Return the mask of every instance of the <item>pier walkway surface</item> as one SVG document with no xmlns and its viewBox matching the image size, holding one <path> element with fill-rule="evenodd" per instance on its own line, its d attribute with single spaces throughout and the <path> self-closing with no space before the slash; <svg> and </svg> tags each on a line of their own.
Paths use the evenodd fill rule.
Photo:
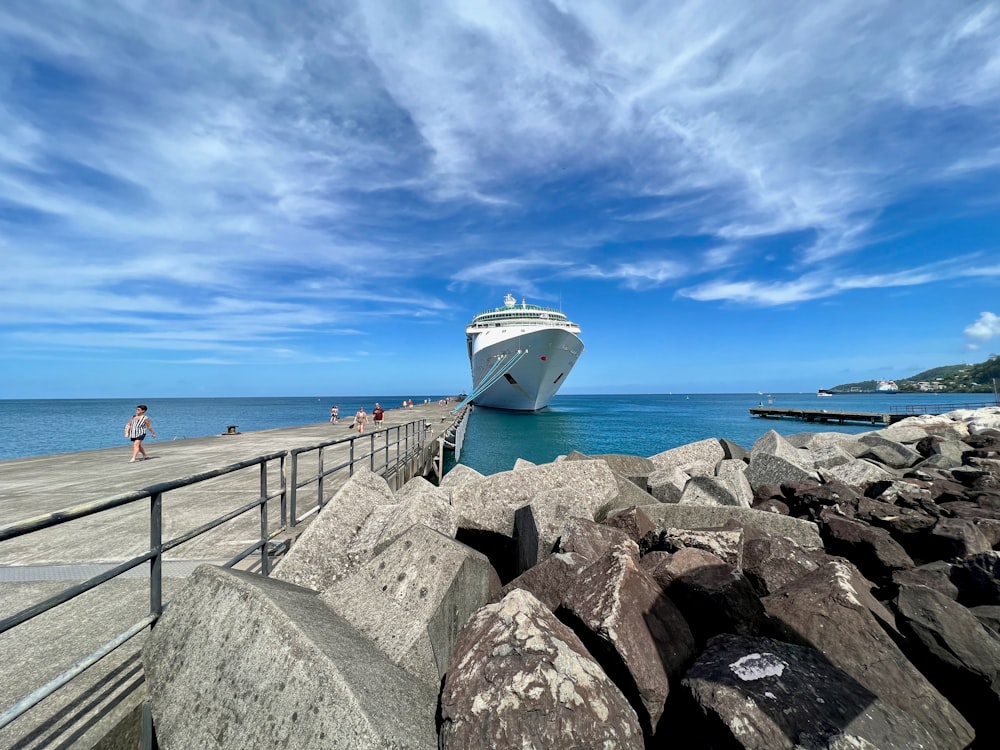
<svg viewBox="0 0 1000 750">
<path fill-rule="evenodd" d="M 117 448 L 0 461 L 0 526 L 140 490 L 262 456 L 354 436 L 350 414 L 336 425 L 326 422 L 295 427 L 162 442 L 146 439 L 147 460 L 129 464 L 131 446 L 126 440 Z M 150 544 L 150 503 L 149 499 L 0 542 L 0 620 L 42 601 L 67 588 L 146 552 Z M 0 658 L 4 666 L 4 679 L 0 681 L 0 712 L 150 614 L 150 566 L 145 564 L 0 635 Z M 0 731 L 0 748 L 137 747 L 142 689 L 141 647 L 143 634 L 122 646 Z M 261 467 L 256 466 L 162 493 L 163 539 L 176 538 L 261 496 Z M 260 512 L 250 512 L 165 553 L 162 568 L 164 602 L 183 582 L 200 563 L 224 564 L 261 539 Z M 430 403 L 386 410 L 383 428 L 376 433 L 369 423 L 353 451 L 348 443 L 323 449 L 326 469 L 376 450 L 389 457 L 386 435 L 392 428 L 419 420 L 424 423 L 428 447 L 455 424 L 454 403 Z M 298 490 L 294 515 L 300 519 L 322 499 L 328 500 L 349 477 L 346 468 Z M 268 532 L 278 539 L 293 539 L 314 516 L 282 529 L 280 513 L 270 509 L 267 518 Z M 298 480 L 319 473 L 318 451 L 298 456 Z M 278 458 L 267 462 L 268 495 L 281 488 L 282 468 Z M 260 571 L 261 557 L 256 553 L 236 566 Z"/>
</svg>

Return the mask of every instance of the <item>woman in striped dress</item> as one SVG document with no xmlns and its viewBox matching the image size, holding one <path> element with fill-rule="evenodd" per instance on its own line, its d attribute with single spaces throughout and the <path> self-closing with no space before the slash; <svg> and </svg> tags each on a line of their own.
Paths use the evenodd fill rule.
<svg viewBox="0 0 1000 750">
<path fill-rule="evenodd" d="M 147 457 L 142 444 L 148 430 L 154 439 L 156 434 L 151 425 L 151 422 L 146 413 L 149 408 L 145 405 L 138 405 L 136 408 L 136 414 L 125 424 L 125 437 L 131 440 L 133 445 L 132 456 L 129 462 L 135 462 L 138 460 L 143 460 Z M 141 458 L 137 457 L 141 454 Z"/>
</svg>

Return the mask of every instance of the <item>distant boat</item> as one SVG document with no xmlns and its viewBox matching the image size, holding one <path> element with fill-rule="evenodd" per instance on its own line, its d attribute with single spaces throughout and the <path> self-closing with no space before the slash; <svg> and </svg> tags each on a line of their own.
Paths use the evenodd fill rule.
<svg viewBox="0 0 1000 750">
<path fill-rule="evenodd" d="M 876 392 L 883 393 L 896 393 L 900 390 L 894 380 L 881 380 L 877 382 Z"/>
<path fill-rule="evenodd" d="M 816 396 L 820 397 L 830 397 L 834 395 L 832 391 L 824 389 L 818 389 Z"/>
</svg>

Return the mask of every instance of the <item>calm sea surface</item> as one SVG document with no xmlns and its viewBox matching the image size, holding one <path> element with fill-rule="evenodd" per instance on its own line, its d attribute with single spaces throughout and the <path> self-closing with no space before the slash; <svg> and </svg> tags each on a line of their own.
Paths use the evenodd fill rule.
<svg viewBox="0 0 1000 750">
<path fill-rule="evenodd" d="M 193 398 L 147 399 L 148 413 L 157 436 L 156 442 L 221 434 L 232 424 L 242 432 L 297 426 L 329 421 L 330 406 L 337 404 L 341 418 L 350 420 L 361 405 L 369 412 L 377 400 L 386 409 L 400 407 L 405 398 L 412 398 L 415 404 L 428 397 L 437 402 L 443 395 L 417 395 L 409 396 L 339 396 L 268 398 Z M 129 443 L 123 437 L 123 426 L 135 412 L 136 401 L 121 399 L 68 400 L 0 400 L 0 459 L 6 459 L 123 446 Z"/>
<path fill-rule="evenodd" d="M 819 425 L 790 420 L 763 420 L 751 417 L 747 409 L 772 400 L 775 407 L 881 412 L 904 411 L 906 406 L 922 406 L 935 411 L 943 406 L 983 404 L 992 400 L 987 394 L 901 395 L 858 394 L 820 398 L 812 394 L 665 394 L 657 395 L 560 395 L 542 412 L 525 414 L 478 408 L 470 415 L 460 462 L 487 475 L 512 468 L 518 456 L 541 464 L 574 450 L 589 454 L 622 453 L 647 456 L 687 443 L 712 437 L 727 438 L 747 448 L 769 428 L 786 435 L 798 432 L 833 430 L 858 433 L 874 429 L 869 425 Z M 123 446 L 123 424 L 134 414 L 135 401 L 121 399 L 84 400 L 0 400 L 0 460 Z M 344 397 L 326 396 L 305 398 L 148 399 L 149 413 L 159 442 L 218 434 L 235 424 L 243 432 L 326 422 L 331 404 L 337 403 L 342 417 L 350 417 L 361 405 L 370 411 L 376 400 L 388 407 L 400 406 L 405 396 Z M 407 396 L 418 403 L 425 398 L 439 400 L 441 394 Z"/>
</svg>

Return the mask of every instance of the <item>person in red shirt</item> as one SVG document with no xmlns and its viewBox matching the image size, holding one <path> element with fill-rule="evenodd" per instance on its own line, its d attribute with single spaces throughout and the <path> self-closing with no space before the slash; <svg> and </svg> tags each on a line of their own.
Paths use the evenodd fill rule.
<svg viewBox="0 0 1000 750">
<path fill-rule="evenodd" d="M 384 410 L 377 401 L 372 411 L 373 425 L 376 430 L 381 428 L 384 417 Z"/>
</svg>

